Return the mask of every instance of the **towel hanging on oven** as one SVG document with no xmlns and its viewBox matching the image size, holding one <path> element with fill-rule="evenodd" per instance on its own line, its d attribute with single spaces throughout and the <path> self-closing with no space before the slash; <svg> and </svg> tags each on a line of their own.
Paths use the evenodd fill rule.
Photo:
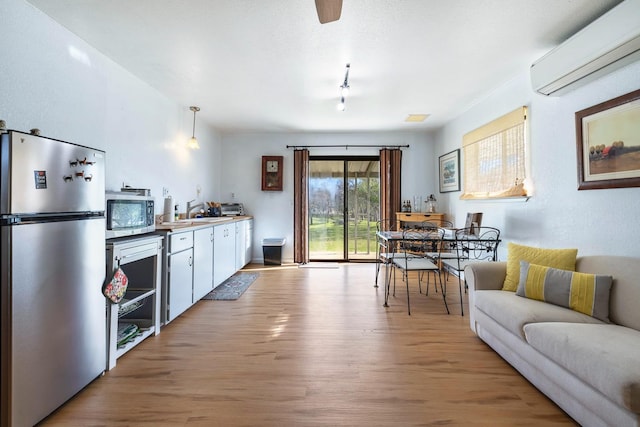
<svg viewBox="0 0 640 427">
<path fill-rule="evenodd" d="M 114 273 L 112 279 L 104 284 L 102 291 L 105 296 L 113 303 L 116 304 L 120 302 L 123 298 L 126 292 L 128 284 L 128 278 L 122 269 L 119 267 Z"/>
</svg>

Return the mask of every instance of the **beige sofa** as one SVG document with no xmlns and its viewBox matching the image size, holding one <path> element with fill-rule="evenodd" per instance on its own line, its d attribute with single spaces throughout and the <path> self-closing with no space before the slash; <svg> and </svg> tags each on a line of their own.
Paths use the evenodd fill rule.
<svg viewBox="0 0 640 427">
<path fill-rule="evenodd" d="M 513 292 L 501 290 L 506 274 L 506 262 L 473 264 L 465 268 L 465 277 L 469 288 L 470 326 L 473 331 L 534 385 L 583 426 L 640 426 L 640 258 L 612 256 L 586 256 L 577 258 L 576 270 L 588 273 L 612 275 L 614 279 L 610 294 L 609 313 L 611 323 L 606 323 L 576 311 L 539 301 L 518 296 Z"/>
</svg>

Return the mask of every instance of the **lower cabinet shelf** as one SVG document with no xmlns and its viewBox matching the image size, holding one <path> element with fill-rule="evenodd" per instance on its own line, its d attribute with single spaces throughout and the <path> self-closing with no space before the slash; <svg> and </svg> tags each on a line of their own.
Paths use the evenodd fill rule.
<svg viewBox="0 0 640 427">
<path fill-rule="evenodd" d="M 120 318 L 128 315 L 144 306 L 147 298 L 155 294 L 155 288 L 150 290 L 127 290 L 126 296 L 129 299 L 124 299 L 119 303 L 118 314 L 118 318 Z"/>
<path fill-rule="evenodd" d="M 147 328 L 140 327 L 139 332 L 136 336 L 122 345 L 117 347 L 115 357 L 116 355 L 116 359 L 120 357 L 136 346 L 145 339 L 155 333 L 155 326 L 151 326 Z"/>
</svg>

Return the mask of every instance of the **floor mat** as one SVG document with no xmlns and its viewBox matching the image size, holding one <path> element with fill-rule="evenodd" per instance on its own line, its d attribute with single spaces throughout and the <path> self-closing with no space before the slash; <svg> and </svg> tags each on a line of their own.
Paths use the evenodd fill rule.
<svg viewBox="0 0 640 427">
<path fill-rule="evenodd" d="M 257 278 L 260 274 L 251 272 L 238 272 L 230 277 L 204 297 L 201 299 L 208 300 L 237 300 Z"/>
</svg>

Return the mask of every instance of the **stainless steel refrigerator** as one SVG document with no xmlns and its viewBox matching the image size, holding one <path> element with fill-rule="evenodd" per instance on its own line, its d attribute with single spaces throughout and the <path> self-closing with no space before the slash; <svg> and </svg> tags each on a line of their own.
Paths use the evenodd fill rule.
<svg viewBox="0 0 640 427">
<path fill-rule="evenodd" d="M 15 131 L 0 134 L 0 253 L 1 257 L 0 286 L 0 355 L 0 426 L 33 426 L 103 373 L 106 365 L 106 305 L 101 289 L 105 276 L 105 211 L 104 151 Z"/>
</svg>

